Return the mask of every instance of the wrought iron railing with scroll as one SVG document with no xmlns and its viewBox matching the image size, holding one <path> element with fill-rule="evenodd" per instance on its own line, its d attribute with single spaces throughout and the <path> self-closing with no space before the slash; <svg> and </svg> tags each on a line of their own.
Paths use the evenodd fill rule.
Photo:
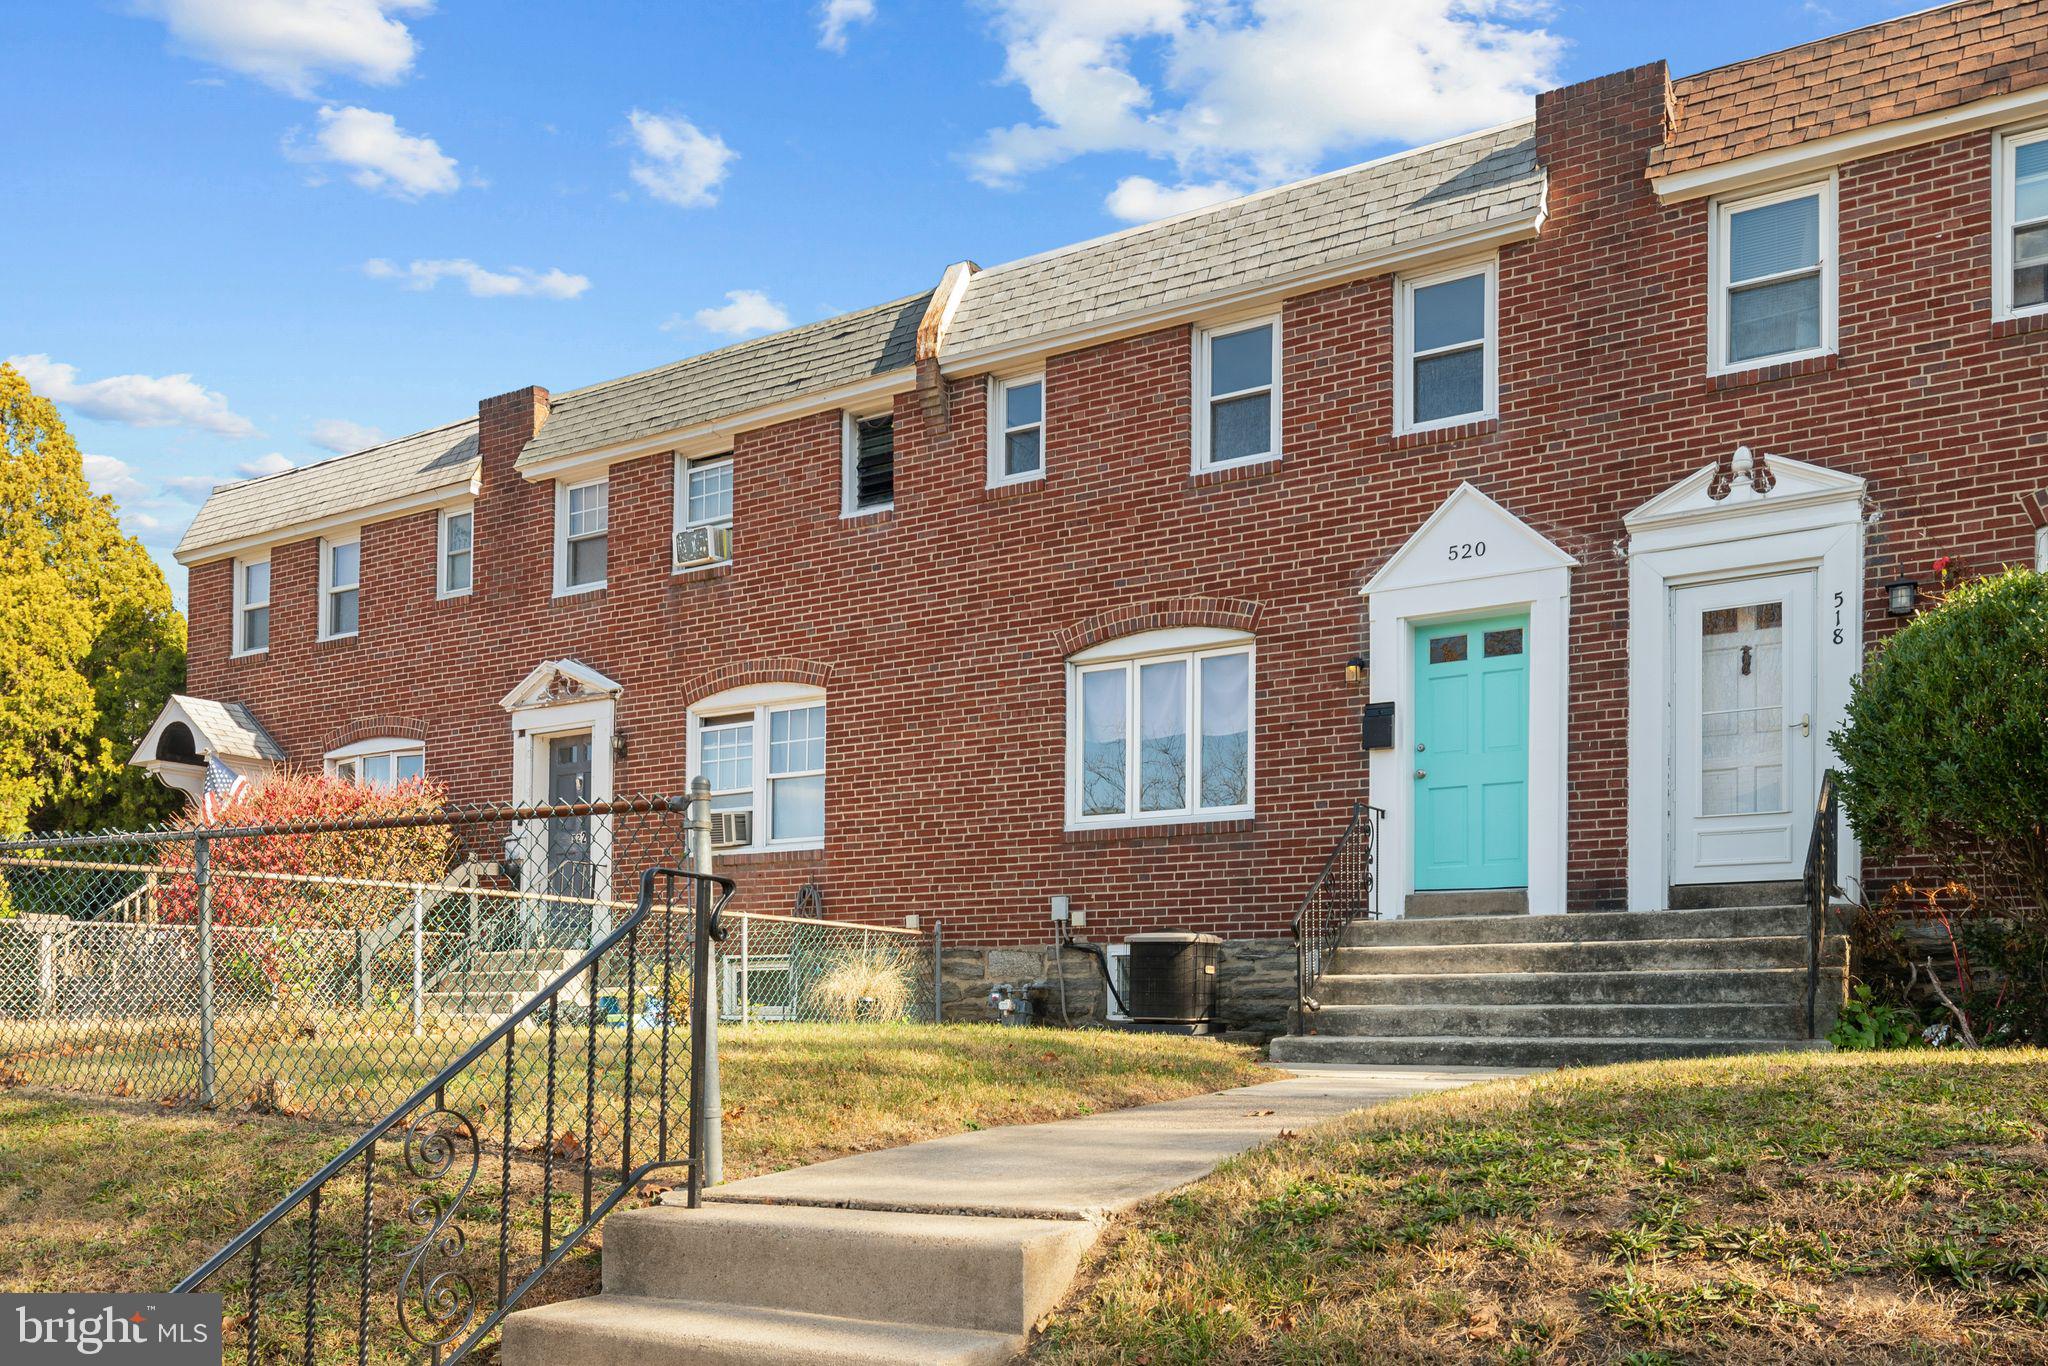
<svg viewBox="0 0 2048 1366">
<path fill-rule="evenodd" d="M 1293 1025 L 1295 1033 L 1310 1033 L 1312 1018 L 1319 1005 L 1311 992 L 1341 941 L 1343 929 L 1355 919 L 1378 917 L 1378 829 L 1385 812 L 1364 802 L 1354 802 L 1350 820 L 1312 884 L 1291 924 L 1297 952 L 1297 1008 Z"/>
<path fill-rule="evenodd" d="M 1823 955 L 1832 900 L 1843 892 L 1839 884 L 1839 806 L 1834 769 L 1824 772 L 1819 789 L 1804 870 L 1803 895 L 1808 913 L 1807 976 L 1804 1007 L 1804 1023 L 1808 1039 L 1817 1038 L 1819 1033 L 1818 1004 Z"/>
</svg>

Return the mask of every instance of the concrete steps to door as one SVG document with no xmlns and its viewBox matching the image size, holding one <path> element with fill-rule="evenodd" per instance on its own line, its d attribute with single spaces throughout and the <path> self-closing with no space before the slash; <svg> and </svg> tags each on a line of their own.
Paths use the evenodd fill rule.
<svg viewBox="0 0 2048 1366">
<path fill-rule="evenodd" d="M 575 963 L 580 954 L 577 950 L 558 949 L 514 949 L 479 951 L 468 965 L 450 974 L 424 997 L 428 1009 L 441 1014 L 501 1018 L 518 1009 Z M 563 998 L 581 1004 L 585 986 L 580 980 L 564 990 Z"/>
<path fill-rule="evenodd" d="M 665 1207 L 614 1214 L 605 1224 L 601 1296 L 513 1314 L 505 1321 L 505 1366 L 566 1362 L 666 1366 L 670 1363 L 781 1361 L 858 1362 L 967 1362 L 1011 1360 L 1035 1324 L 1061 1297 L 1098 1231 L 1092 1221 L 867 1211 L 818 1206 L 708 1203 L 698 1210 Z"/>
<path fill-rule="evenodd" d="M 1496 914 L 1351 922 L 1313 989 L 1306 1033 L 1273 1041 L 1275 1061 L 1429 1065 L 1554 1066 L 1809 1047 L 1805 1017 L 1810 912 L 1792 900 L 1797 887 L 1762 883 L 1749 887 L 1683 889 L 1692 908 L 1543 916 Z M 1847 943 L 1838 934 L 1825 940 L 1815 1022 L 1821 1035 L 1830 1028 L 1847 988 Z"/>
</svg>

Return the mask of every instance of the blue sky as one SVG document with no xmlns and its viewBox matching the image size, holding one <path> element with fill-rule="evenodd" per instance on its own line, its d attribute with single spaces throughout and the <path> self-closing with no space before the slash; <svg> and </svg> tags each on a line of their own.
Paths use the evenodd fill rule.
<svg viewBox="0 0 2048 1366">
<path fill-rule="evenodd" d="M 1554 0 L 802 0 L 531 3 L 526 0 L 14 0 L 4 20 L 9 74 L 0 91 L 15 201 L 0 221 L 0 344 L 66 412 L 95 479 L 184 590 L 168 551 L 211 483 L 318 458 L 473 413 L 477 398 L 535 382 L 560 391 L 926 287 L 956 258 L 995 264 L 1204 202 L 1518 116 L 1532 91 L 1663 57 L 1684 74 L 1912 9 L 1912 2 L 1731 0 L 1716 5 Z"/>
</svg>

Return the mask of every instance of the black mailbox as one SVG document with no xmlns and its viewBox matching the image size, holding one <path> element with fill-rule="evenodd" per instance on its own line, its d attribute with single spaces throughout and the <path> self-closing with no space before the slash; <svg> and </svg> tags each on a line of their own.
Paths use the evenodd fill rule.
<svg viewBox="0 0 2048 1366">
<path fill-rule="evenodd" d="M 1368 751 L 1378 749 L 1389 749 L 1394 747 L 1395 702 L 1377 702 L 1368 704 L 1363 708 L 1362 723 L 1362 748 Z"/>
</svg>

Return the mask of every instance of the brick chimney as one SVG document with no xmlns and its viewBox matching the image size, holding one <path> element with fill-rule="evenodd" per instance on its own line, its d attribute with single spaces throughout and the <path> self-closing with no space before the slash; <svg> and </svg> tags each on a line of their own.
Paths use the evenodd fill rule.
<svg viewBox="0 0 2048 1366">
<path fill-rule="evenodd" d="M 548 389 L 530 386 L 481 400 L 478 406 L 479 428 L 480 487 L 474 523 L 479 552 L 475 559 L 476 590 L 481 596 L 498 587 L 513 593 L 533 592 L 535 585 L 524 580 L 538 565 L 543 576 L 552 574 L 553 484 L 528 482 L 513 467 L 522 451 L 547 421 L 552 403 Z"/>
</svg>

